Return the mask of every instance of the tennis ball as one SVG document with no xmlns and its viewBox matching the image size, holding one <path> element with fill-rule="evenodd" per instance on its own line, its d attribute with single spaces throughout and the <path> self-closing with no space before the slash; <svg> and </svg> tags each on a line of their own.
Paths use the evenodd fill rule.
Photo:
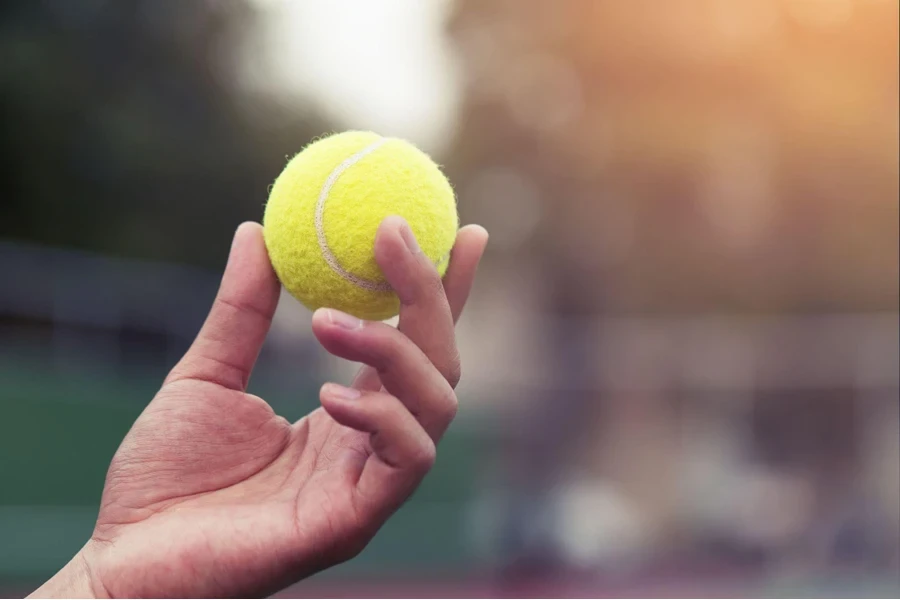
<svg viewBox="0 0 900 600">
<path fill-rule="evenodd" d="M 264 237 L 271 262 L 278 277 L 286 289 L 308 308 L 331 307 L 368 320 L 385 320 L 399 313 L 399 300 L 384 277 L 374 257 L 374 243 L 379 224 L 390 215 L 402 216 L 408 223 L 424 253 L 444 276 L 459 225 L 455 198 L 452 188 L 438 166 L 424 153 L 406 141 L 383 137 L 371 132 L 352 131 L 337 134 L 314 141 L 291 159 L 272 187 L 263 218 Z"/>
</svg>

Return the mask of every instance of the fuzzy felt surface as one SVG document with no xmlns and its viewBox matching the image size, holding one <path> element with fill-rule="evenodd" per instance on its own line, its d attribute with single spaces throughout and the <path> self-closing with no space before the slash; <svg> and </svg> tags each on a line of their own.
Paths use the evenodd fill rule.
<svg viewBox="0 0 900 600">
<path fill-rule="evenodd" d="M 344 271 L 366 281 L 382 285 L 386 282 L 374 258 L 374 241 L 379 224 L 388 216 L 399 215 L 409 223 L 423 251 L 438 267 L 443 277 L 459 225 L 455 196 L 447 179 L 431 158 L 408 142 L 391 138 L 383 139 L 375 133 L 351 131 L 333 135 L 313 142 L 291 159 L 272 187 L 263 218 L 265 242 L 275 271 L 285 288 L 308 308 L 331 307 L 368 320 L 386 320 L 399 312 L 399 301 L 393 292 L 368 289 L 351 281 L 331 266 L 324 256 L 316 226 L 316 210 L 324 187 L 328 189 L 321 218 L 324 240 L 333 257 Z M 346 161 L 374 145 L 380 144 L 343 169 L 335 179 L 332 174 Z M 331 187 L 325 187 L 331 175 Z"/>
</svg>

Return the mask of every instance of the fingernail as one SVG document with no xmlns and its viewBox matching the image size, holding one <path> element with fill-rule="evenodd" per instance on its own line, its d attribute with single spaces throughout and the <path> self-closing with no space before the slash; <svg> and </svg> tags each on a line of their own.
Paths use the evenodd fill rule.
<svg viewBox="0 0 900 600">
<path fill-rule="evenodd" d="M 408 224 L 404 222 L 400 229 L 400 233 L 409 251 L 413 254 L 417 254 L 421 252 L 420 247 L 416 239 L 414 234 Z"/>
<path fill-rule="evenodd" d="M 331 324 L 337 327 L 349 330 L 353 330 L 362 328 L 363 324 L 362 320 L 343 312 L 332 309 L 327 309 L 327 315 L 328 319 Z"/>
<path fill-rule="evenodd" d="M 329 383 L 327 386 L 327 393 L 333 397 L 344 400 L 356 400 L 361 396 L 361 392 L 353 388 L 346 387 L 338 384 Z"/>
</svg>

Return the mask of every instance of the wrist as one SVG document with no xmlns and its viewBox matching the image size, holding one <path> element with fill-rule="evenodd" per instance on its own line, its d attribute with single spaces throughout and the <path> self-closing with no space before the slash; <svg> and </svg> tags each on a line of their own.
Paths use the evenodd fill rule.
<svg viewBox="0 0 900 600">
<path fill-rule="evenodd" d="M 81 549 L 65 566 L 39 588 L 27 597 L 29 598 L 109 598 L 103 587 L 95 578 L 90 561 L 91 549 L 90 542 Z"/>
</svg>

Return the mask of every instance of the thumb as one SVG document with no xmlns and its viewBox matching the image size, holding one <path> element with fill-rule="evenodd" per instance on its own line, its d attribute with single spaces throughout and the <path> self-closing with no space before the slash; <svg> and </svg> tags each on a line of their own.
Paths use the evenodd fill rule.
<svg viewBox="0 0 900 600">
<path fill-rule="evenodd" d="M 256 360 L 270 326 L 278 301 L 280 286 L 269 260 L 260 224 L 248 222 L 243 224 L 237 229 L 220 287 L 209 314 L 196 339 L 186 354 L 172 370 L 165 383 L 188 379 L 208 381 L 230 389 L 244 391 Z"/>
</svg>

